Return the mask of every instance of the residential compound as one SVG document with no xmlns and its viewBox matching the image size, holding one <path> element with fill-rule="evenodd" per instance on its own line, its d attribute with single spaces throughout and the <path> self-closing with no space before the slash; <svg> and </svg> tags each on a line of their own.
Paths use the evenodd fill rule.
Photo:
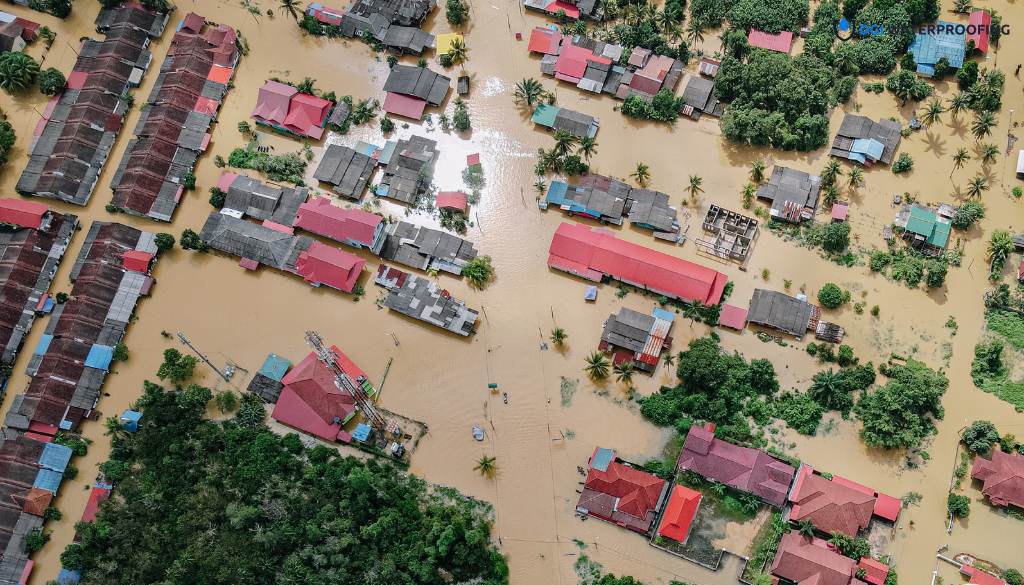
<svg viewBox="0 0 1024 585">
<path fill-rule="evenodd" d="M 629 363 L 636 369 L 652 374 L 660 362 L 661 353 L 671 347 L 672 339 L 670 335 L 675 313 L 656 307 L 650 316 L 627 308 L 621 308 L 618 314 L 611 315 L 605 321 L 598 350 L 612 355 L 614 365 Z"/>
<path fill-rule="evenodd" d="M 641 228 L 651 230 L 655 238 L 673 241 L 678 240 L 680 230 L 676 208 L 670 204 L 669 196 L 664 193 L 643 188 L 636 188 L 616 179 L 596 174 L 588 174 L 573 185 L 560 181 L 552 181 L 545 197 L 538 202 L 541 209 L 547 209 L 551 204 L 573 215 L 579 215 L 605 223 L 622 225 L 624 218 L 628 218 L 631 224 Z"/>
<path fill-rule="evenodd" d="M 758 187 L 755 195 L 758 199 L 767 201 L 770 205 L 769 214 L 771 218 L 790 223 L 799 223 L 813 219 L 818 204 L 821 187 L 821 178 L 802 171 L 776 165 L 770 178 L 767 182 Z"/>
<path fill-rule="evenodd" d="M 627 464 L 617 457 L 612 449 L 596 448 L 590 459 L 586 480 L 576 507 L 577 513 L 596 517 L 642 534 L 650 531 L 669 492 L 669 484 L 664 480 Z"/>
<path fill-rule="evenodd" d="M 102 10 L 97 20 L 97 30 L 105 34 L 103 42 L 85 38 L 78 49 L 78 59 L 67 79 L 66 88 L 49 102 L 34 133 L 28 162 L 15 187 L 19 193 L 60 200 L 84 206 L 89 200 L 128 110 L 127 90 L 139 85 L 152 57 L 148 49 L 151 39 L 161 36 L 168 16 L 151 13 L 137 6 L 127 5 L 116 9 Z"/>
<path fill-rule="evenodd" d="M 886 165 L 891 165 L 902 138 L 900 123 L 891 120 L 883 119 L 876 122 L 864 116 L 846 113 L 831 146 L 830 155 L 853 161 L 867 166 L 877 162 Z"/>
<path fill-rule="evenodd" d="M 259 90 L 255 106 L 250 115 L 257 123 L 300 138 L 309 138 L 316 140 L 322 138 L 327 122 L 335 103 L 329 100 L 310 94 L 301 92 L 294 86 L 269 79 Z"/>
<path fill-rule="evenodd" d="M 466 307 L 465 303 L 452 297 L 450 293 L 428 278 L 413 275 L 382 264 L 378 269 L 374 282 L 389 292 L 383 303 L 390 309 L 415 319 L 426 322 L 440 328 L 465 337 L 474 333 L 475 324 L 479 315 L 478 311 Z"/>
<path fill-rule="evenodd" d="M 564 14 L 566 18 L 575 19 L 587 19 L 600 21 L 603 14 L 601 0 L 523 0 L 523 6 L 530 9 L 536 10 L 551 16 L 560 16 Z"/>
<path fill-rule="evenodd" d="M 114 206 L 129 213 L 169 222 L 184 192 L 195 179 L 192 173 L 199 156 L 205 151 L 210 141 L 210 130 L 225 96 L 239 56 L 236 31 L 225 25 L 207 24 L 202 16 L 193 12 L 186 15 L 174 36 L 158 77 L 134 130 L 135 137 L 128 145 L 111 183 Z"/>
<path fill-rule="evenodd" d="M 369 36 L 390 49 L 404 53 L 419 54 L 424 50 L 435 46 L 435 37 L 419 28 L 436 5 L 436 0 L 356 0 L 345 10 L 328 7 L 316 2 L 310 4 L 305 13 L 306 17 L 319 25 L 314 27 L 311 23 L 306 25 L 307 30 L 314 29 L 330 36 L 339 35 L 352 38 Z"/>
</svg>

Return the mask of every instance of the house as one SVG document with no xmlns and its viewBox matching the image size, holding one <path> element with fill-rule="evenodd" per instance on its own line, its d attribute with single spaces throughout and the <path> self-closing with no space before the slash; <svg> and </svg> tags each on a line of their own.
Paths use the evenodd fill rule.
<svg viewBox="0 0 1024 585">
<path fill-rule="evenodd" d="M 777 459 L 760 450 L 738 446 L 715 437 L 713 431 L 706 427 L 692 426 L 689 431 L 677 461 L 677 469 L 681 471 L 691 471 L 706 478 L 751 494 L 776 507 L 781 507 L 785 504 L 788 492 L 796 471 L 792 466 Z"/>
<path fill-rule="evenodd" d="M 854 538 L 870 524 L 876 499 L 872 494 L 851 488 L 811 472 L 808 467 L 802 465 L 792 492 L 789 497 L 792 505 L 790 520 L 797 522 L 808 520 L 812 522 L 816 529 L 826 534 L 838 532 Z"/>
<path fill-rule="evenodd" d="M 631 224 L 635 226 L 653 231 L 656 238 L 673 241 L 677 240 L 680 228 L 677 219 L 677 209 L 671 205 L 668 195 L 664 193 L 644 188 L 631 188 L 626 201 L 626 211 Z M 598 185 L 604 177 L 597 175 L 589 175 L 580 182 L 584 184 L 592 181 Z"/>
<path fill-rule="evenodd" d="M 919 31 L 906 51 L 913 54 L 918 74 L 929 77 L 934 75 L 936 66 L 940 60 L 945 59 L 950 67 L 956 69 L 962 67 L 966 52 L 966 39 L 961 25 L 940 20 L 934 25 L 919 27 Z"/>
<path fill-rule="evenodd" d="M 707 56 L 702 56 L 698 65 L 698 70 L 700 75 L 712 78 L 716 77 L 721 65 L 721 61 Z"/>
<path fill-rule="evenodd" d="M 601 20 L 603 10 L 600 5 L 600 0 L 523 0 L 523 5 L 527 8 L 542 12 L 550 16 L 565 17 L 575 20 L 582 19 Z"/>
<path fill-rule="evenodd" d="M 556 106 L 542 103 L 538 105 L 532 116 L 533 123 L 552 130 L 562 130 L 578 138 L 594 138 L 599 128 L 599 123 L 597 119 L 591 116 Z"/>
<path fill-rule="evenodd" d="M 598 283 L 606 276 L 670 298 L 710 305 L 719 303 L 728 278 L 718 271 L 620 239 L 604 231 L 579 224 L 562 223 L 555 232 L 549 250 L 548 266 Z"/>
<path fill-rule="evenodd" d="M 996 576 L 977 567 L 967 564 L 960 566 L 960 573 L 969 578 L 968 585 L 1007 585 L 1006 581 Z"/>
<path fill-rule="evenodd" d="M 638 533 L 647 534 L 652 526 L 668 492 L 667 481 L 628 465 L 616 457 L 614 450 L 596 448 L 589 461 L 588 474 L 575 510 L 580 514 L 592 516 L 618 525 Z"/>
<path fill-rule="evenodd" d="M 757 236 L 759 223 L 757 219 L 711 204 L 702 223 L 702 230 L 711 235 L 697 240 L 698 247 L 707 252 L 720 257 L 744 261 L 750 252 Z"/>
<path fill-rule="evenodd" d="M 605 320 L 598 350 L 612 354 L 614 364 L 630 363 L 635 368 L 644 372 L 653 373 L 659 363 L 662 352 L 672 346 L 670 334 L 674 319 L 674 314 L 656 306 L 650 316 L 627 308 L 621 308 L 618 314 L 613 314 Z"/>
<path fill-rule="evenodd" d="M 770 571 L 773 576 L 786 583 L 810 585 L 865 585 L 857 576 L 857 562 L 834 551 L 823 540 L 804 536 L 794 531 L 783 535 L 779 543 Z"/>
<path fill-rule="evenodd" d="M 885 165 L 891 165 L 902 137 L 900 123 L 883 118 L 876 122 L 865 116 L 853 114 L 845 114 L 843 120 L 831 147 L 830 155 L 867 165 L 879 162 Z"/>
<path fill-rule="evenodd" d="M 971 12 L 969 19 L 969 24 L 966 39 L 967 46 L 974 50 L 978 50 L 983 54 L 987 54 L 990 40 L 990 31 L 992 23 L 991 14 L 985 10 L 977 9 Z"/>
<path fill-rule="evenodd" d="M 862 557 L 857 564 L 857 572 L 864 571 L 862 580 L 871 585 L 884 585 L 890 570 L 889 565 L 870 557 Z"/>
<path fill-rule="evenodd" d="M 757 198 L 770 203 L 769 215 L 774 219 L 791 223 L 799 223 L 813 218 L 818 203 L 821 186 L 821 181 L 820 177 L 786 167 L 776 165 L 768 182 L 758 187 L 756 194 Z"/>
<path fill-rule="evenodd" d="M 739 307 L 723 303 L 719 319 L 719 325 L 733 329 L 737 331 L 742 331 L 746 326 L 748 311 Z"/>
<path fill-rule="evenodd" d="M 309 248 L 300 252 L 295 264 L 295 271 L 307 281 L 314 286 L 326 285 L 346 293 L 352 293 L 365 264 L 364 260 L 353 254 L 315 241 Z"/>
<path fill-rule="evenodd" d="M 24 199 L 12 198 L 0 198 L 0 224 L 7 224 L 11 226 L 36 230 L 40 228 L 49 210 L 46 204 Z"/>
<path fill-rule="evenodd" d="M 201 240 L 211 248 L 250 261 L 255 264 L 253 268 L 261 264 L 292 273 L 296 273 L 296 262 L 300 254 L 313 244 L 313 240 L 306 236 L 296 236 L 265 225 L 256 224 L 223 213 L 211 212 L 200 233 Z"/>
<path fill-rule="evenodd" d="M 560 181 L 552 180 L 550 184 L 545 198 L 541 203 L 541 208 L 545 209 L 550 205 L 554 205 L 571 215 L 581 215 L 601 222 L 622 225 L 625 214 L 626 198 L 630 190 L 629 186 L 617 181 L 610 182 L 602 188 L 593 186 L 588 187 L 581 184 L 572 186 Z"/>
<path fill-rule="evenodd" d="M 425 49 L 435 46 L 434 36 L 419 29 L 436 4 L 436 0 L 357 0 L 340 16 L 340 23 L 337 19 L 340 11 L 333 9 L 328 9 L 316 4 L 310 6 L 319 21 L 325 24 L 338 27 L 341 35 L 351 38 L 368 35 L 393 50 L 403 53 L 419 54 Z"/>
<path fill-rule="evenodd" d="M 434 281 L 380 264 L 374 282 L 389 292 L 383 303 L 390 309 L 417 320 L 423 321 L 450 332 L 467 337 L 475 332 L 474 327 L 479 315 L 478 311 L 468 308 L 463 301 L 456 299 L 446 290 L 440 288 Z"/>
<path fill-rule="evenodd" d="M 282 389 L 271 415 L 273 419 L 285 425 L 329 442 L 350 442 L 351 438 L 344 428 L 357 411 L 354 396 L 336 386 L 334 375 L 320 359 L 316 353 L 312 351 L 281 379 Z M 334 356 L 336 366 L 354 382 L 368 387 L 367 375 L 337 346 L 332 345 L 330 349 Z"/>
<path fill-rule="evenodd" d="M 464 193 L 460 191 L 441 191 L 437 193 L 435 202 L 436 208 L 441 211 L 448 211 L 460 213 L 465 216 L 468 212 L 468 196 Z"/>
<path fill-rule="evenodd" d="M 357 151 L 349 147 L 336 144 L 329 144 L 321 160 L 314 173 L 314 179 L 332 185 L 332 191 L 347 198 L 355 200 L 361 199 L 368 183 L 372 177 L 378 161 L 372 157 Z"/>
<path fill-rule="evenodd" d="M 721 117 L 726 107 L 714 94 L 714 80 L 691 74 L 684 90 L 682 98 L 682 106 L 680 113 L 697 121 L 703 113 L 715 117 Z"/>
<path fill-rule="evenodd" d="M 1018 453 L 1008 454 L 1000 450 L 993 450 L 990 459 L 986 459 L 980 456 L 975 456 L 971 470 L 971 478 L 982 482 L 982 492 L 993 506 L 1024 508 L 1024 456 Z"/>
<path fill-rule="evenodd" d="M 747 41 L 750 46 L 786 54 L 789 54 L 792 46 L 793 34 L 791 31 L 783 31 L 776 34 L 770 34 L 760 30 L 753 28 L 749 30 Z"/>
<path fill-rule="evenodd" d="M 259 124 L 265 125 L 279 131 L 301 137 L 319 140 L 323 135 L 327 120 L 334 105 L 332 101 L 313 95 L 299 92 L 295 87 L 269 79 L 259 90 L 257 102 L 250 116 Z"/>
<path fill-rule="evenodd" d="M 777 291 L 773 291 L 762 289 L 755 289 L 749 307 L 747 322 L 784 332 L 801 339 L 808 330 L 812 331 L 816 329 L 820 316 L 820 310 L 817 306 Z"/>
<path fill-rule="evenodd" d="M 847 221 L 849 213 L 849 204 L 845 202 L 835 202 L 832 206 L 830 218 L 832 223 L 842 223 Z"/>
<path fill-rule="evenodd" d="M 689 533 L 699 508 L 702 497 L 701 493 L 678 484 L 674 484 L 672 488 L 666 505 L 657 529 L 657 536 L 670 539 L 685 545 L 688 539 Z"/>
<path fill-rule="evenodd" d="M 23 26 L 13 21 L 0 23 L 0 53 L 7 52 L 21 52 L 25 48 L 26 44 L 23 34 L 25 30 Z"/>
<path fill-rule="evenodd" d="M 544 26 L 539 26 L 532 29 L 528 45 L 528 51 L 532 53 L 539 53 L 543 55 L 558 55 L 561 49 L 562 38 L 563 36 L 557 28 L 551 28 Z"/>
<path fill-rule="evenodd" d="M 333 205 L 329 199 L 324 197 L 315 197 L 299 206 L 294 225 L 302 230 L 325 237 L 358 249 L 375 249 L 384 237 L 386 224 L 381 216 L 356 208 L 345 208 Z"/>
<path fill-rule="evenodd" d="M 948 243 L 951 229 L 951 220 L 947 217 L 940 215 L 933 209 L 916 204 L 904 204 L 898 212 L 892 225 L 903 228 L 902 236 L 912 247 L 916 248 L 929 255 L 937 255 L 942 253 Z"/>
<path fill-rule="evenodd" d="M 433 175 L 433 166 L 438 156 L 436 141 L 420 136 L 411 136 L 410 138 L 397 141 L 384 169 L 384 174 L 376 194 L 412 205 L 423 194 Z"/>
<path fill-rule="evenodd" d="M 216 187 L 225 193 L 225 200 L 221 213 L 229 213 L 237 217 L 251 217 L 258 220 L 269 220 L 282 225 L 291 225 L 299 207 L 306 199 L 308 192 L 305 186 L 287 187 L 267 184 L 245 175 L 223 171 Z"/>
<path fill-rule="evenodd" d="M 426 106 L 440 106 L 444 101 L 450 88 L 450 78 L 423 67 L 398 64 L 391 69 L 383 88 L 387 95 L 382 108 L 387 112 L 419 120 Z"/>
<path fill-rule="evenodd" d="M 379 249 L 374 247 L 373 251 L 384 260 L 389 260 L 421 270 L 435 270 L 461 275 L 463 269 L 478 253 L 471 242 L 449 233 L 404 222 L 391 224 L 385 229 L 386 234 Z"/>
</svg>

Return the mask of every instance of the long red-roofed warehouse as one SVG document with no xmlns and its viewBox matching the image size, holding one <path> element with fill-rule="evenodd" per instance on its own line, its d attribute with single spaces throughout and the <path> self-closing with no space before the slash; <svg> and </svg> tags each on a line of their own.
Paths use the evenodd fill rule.
<svg viewBox="0 0 1024 585">
<path fill-rule="evenodd" d="M 672 298 L 710 305 L 719 304 L 728 279 L 725 274 L 689 261 L 620 239 L 605 231 L 578 224 L 562 223 L 555 232 L 549 250 L 548 266 L 598 283 L 605 276 Z"/>
</svg>

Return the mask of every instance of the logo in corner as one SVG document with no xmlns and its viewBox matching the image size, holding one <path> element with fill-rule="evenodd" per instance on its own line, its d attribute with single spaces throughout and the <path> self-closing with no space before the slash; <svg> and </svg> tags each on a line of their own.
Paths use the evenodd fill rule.
<svg viewBox="0 0 1024 585">
<path fill-rule="evenodd" d="M 841 40 L 846 41 L 853 37 L 853 29 L 851 23 L 844 17 L 842 17 L 836 26 L 836 36 Z"/>
</svg>

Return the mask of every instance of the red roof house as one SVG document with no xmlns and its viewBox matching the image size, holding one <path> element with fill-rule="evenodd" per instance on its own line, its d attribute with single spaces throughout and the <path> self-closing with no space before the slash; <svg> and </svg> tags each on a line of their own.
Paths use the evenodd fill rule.
<svg viewBox="0 0 1024 585">
<path fill-rule="evenodd" d="M 748 310 L 728 304 L 723 304 L 719 319 L 719 325 L 737 330 L 741 330 L 745 328 Z"/>
<path fill-rule="evenodd" d="M 991 459 L 986 459 L 980 456 L 976 456 L 972 464 L 971 477 L 982 482 L 982 492 L 993 506 L 1006 506 L 1011 505 L 1024 508 L 1024 456 L 1017 453 L 1009 454 L 1005 453 L 1000 450 L 994 450 L 991 454 Z"/>
<path fill-rule="evenodd" d="M 81 521 L 84 522 L 90 522 L 94 521 L 100 505 L 104 501 L 109 499 L 111 492 L 110 488 L 97 485 L 92 487 Z"/>
<path fill-rule="evenodd" d="M 354 247 L 372 247 L 381 232 L 383 217 L 355 208 L 347 209 L 332 204 L 328 198 L 320 197 L 313 197 L 299 206 L 294 225 L 299 228 Z"/>
<path fill-rule="evenodd" d="M 382 108 L 385 112 L 415 120 L 420 120 L 427 105 L 426 100 L 412 96 L 392 92 L 388 92 L 383 103 Z"/>
<path fill-rule="evenodd" d="M 783 535 L 778 547 L 777 552 L 771 567 L 771 574 L 788 582 L 804 585 L 863 585 L 862 581 L 856 578 L 857 564 L 851 559 L 831 550 L 824 541 L 804 536 L 797 532 L 790 532 Z"/>
<path fill-rule="evenodd" d="M 279 126 L 283 125 L 288 114 L 291 99 L 299 90 L 289 85 L 273 81 L 267 81 L 259 90 L 256 106 L 250 115 L 259 122 Z"/>
<path fill-rule="evenodd" d="M 549 250 L 548 266 L 599 283 L 605 275 L 671 298 L 711 305 L 718 304 L 728 279 L 726 275 L 715 270 L 620 239 L 605 231 L 579 224 L 562 223 L 555 232 Z"/>
<path fill-rule="evenodd" d="M 792 43 L 793 35 L 792 31 L 784 31 L 777 34 L 771 34 L 752 28 L 748 35 L 748 43 L 752 46 L 787 54 L 790 52 Z"/>
<path fill-rule="evenodd" d="M 658 535 L 671 539 L 683 544 L 687 541 L 690 529 L 698 510 L 702 496 L 700 492 L 675 484 L 672 489 L 666 508 L 663 514 L 657 531 Z"/>
<path fill-rule="evenodd" d="M 288 130 L 300 135 L 315 139 L 321 138 L 324 131 L 324 126 L 332 105 L 330 101 L 310 94 L 298 93 L 291 97 L 288 113 L 285 118 L 283 126 Z"/>
<path fill-rule="evenodd" d="M 137 272 L 145 274 L 149 272 L 150 263 L 154 256 L 152 253 L 146 252 L 139 250 L 129 250 L 124 253 L 123 258 L 123 265 L 126 270 Z"/>
<path fill-rule="evenodd" d="M 864 581 L 872 585 L 884 585 L 886 579 L 891 568 L 886 564 L 869 557 L 861 557 L 856 569 L 865 571 Z"/>
<path fill-rule="evenodd" d="M 43 217 L 48 210 L 47 205 L 34 201 L 16 198 L 0 198 L 0 223 L 10 224 L 25 228 L 38 229 L 42 223 Z"/>
<path fill-rule="evenodd" d="M 969 23 L 968 34 L 966 34 L 966 41 L 973 42 L 976 49 L 983 53 L 987 53 L 989 46 L 989 33 L 991 25 L 991 14 L 984 10 L 975 10 L 970 14 Z"/>
<path fill-rule="evenodd" d="M 193 12 L 189 12 L 182 21 L 181 25 L 181 29 L 187 30 L 196 33 L 201 32 L 204 25 L 205 25 L 205 18 Z"/>
<path fill-rule="evenodd" d="M 529 52 L 550 55 L 558 55 L 560 46 L 563 36 L 558 30 L 553 30 L 543 26 L 539 26 L 534 28 L 531 33 L 528 48 Z"/>
<path fill-rule="evenodd" d="M 793 504 L 790 518 L 795 522 L 809 519 L 817 529 L 828 534 L 839 532 L 855 538 L 859 531 L 870 524 L 876 498 L 872 493 L 860 490 L 832 481 L 814 473 L 810 466 L 802 465 L 799 472 L 790 500 Z"/>
<path fill-rule="evenodd" d="M 994 575 L 971 565 L 963 565 L 960 570 L 961 573 L 970 577 L 968 585 L 1006 585 L 1005 581 Z"/>
<path fill-rule="evenodd" d="M 716 438 L 711 430 L 695 426 L 689 430 L 677 463 L 677 469 L 692 471 L 704 477 L 752 494 L 777 507 L 783 506 L 795 473 L 795 468 L 759 450 L 739 446 Z"/>
<path fill-rule="evenodd" d="M 577 507 L 578 512 L 591 515 L 643 534 L 649 531 L 655 519 L 658 507 L 667 488 L 665 481 L 651 474 L 630 467 L 615 458 L 613 450 L 596 449 L 590 460 L 589 471 Z"/>
<path fill-rule="evenodd" d="M 333 373 L 311 352 L 282 378 L 283 389 L 271 415 L 276 420 L 288 426 L 331 442 L 336 441 L 338 437 L 347 435 L 342 427 L 354 414 L 356 409 L 353 397 L 335 386 Z M 331 346 L 339 368 L 355 382 L 366 378 L 365 373 L 357 366 L 336 346 Z"/>
<path fill-rule="evenodd" d="M 300 253 L 295 264 L 297 273 L 307 281 L 317 286 L 323 284 L 347 293 L 351 293 L 362 271 L 365 264 L 364 260 L 353 254 L 315 241 L 308 249 Z"/>
<path fill-rule="evenodd" d="M 442 191 L 437 193 L 436 198 L 436 207 L 440 210 L 446 209 L 460 212 L 465 215 L 468 210 L 468 196 L 464 193 L 460 191 Z"/>
<path fill-rule="evenodd" d="M 610 65 L 611 60 L 594 54 L 592 50 L 576 45 L 566 44 L 562 48 L 555 65 L 555 78 L 577 84 L 583 76 L 588 62 L 592 62 Z"/>
</svg>

